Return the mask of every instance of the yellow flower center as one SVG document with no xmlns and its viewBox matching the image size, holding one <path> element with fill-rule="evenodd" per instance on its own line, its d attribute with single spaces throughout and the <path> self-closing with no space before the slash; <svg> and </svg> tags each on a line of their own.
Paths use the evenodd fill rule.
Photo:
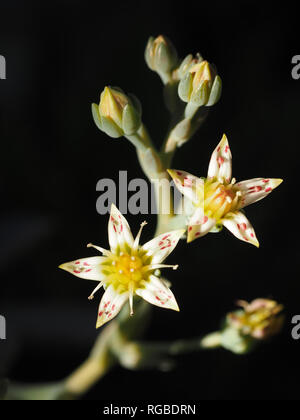
<svg viewBox="0 0 300 420">
<path fill-rule="evenodd" d="M 239 203 L 241 194 L 235 190 L 234 186 L 234 182 L 228 183 L 213 178 L 211 179 L 206 179 L 204 182 L 204 189 L 202 189 L 200 199 L 198 205 L 204 207 L 204 214 L 209 217 L 211 217 L 218 221 L 224 217 L 228 212 L 235 211 Z"/>
<path fill-rule="evenodd" d="M 149 278 L 150 275 L 155 271 L 150 269 L 149 265 L 151 262 L 152 258 L 146 255 L 144 251 L 136 250 L 134 254 L 122 252 L 118 252 L 112 257 L 108 257 L 106 262 L 101 264 L 104 266 L 103 272 L 106 276 L 105 283 L 107 286 L 111 284 L 113 285 L 114 289 L 121 293 L 125 291 L 129 291 L 134 292 L 136 289 L 144 287 Z"/>
</svg>

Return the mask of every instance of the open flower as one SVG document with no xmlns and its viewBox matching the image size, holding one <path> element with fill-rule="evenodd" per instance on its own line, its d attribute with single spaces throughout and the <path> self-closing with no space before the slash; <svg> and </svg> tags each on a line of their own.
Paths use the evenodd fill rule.
<svg viewBox="0 0 300 420">
<path fill-rule="evenodd" d="M 283 181 L 280 179 L 260 178 L 256 178 L 236 183 L 236 179 L 231 177 L 232 165 L 231 161 L 232 157 L 227 139 L 224 134 L 222 138 L 212 155 L 209 165 L 207 178 L 198 178 L 184 171 L 172 170 L 168 170 L 177 187 L 193 204 L 194 211 L 188 222 L 188 234 L 187 241 L 190 242 L 199 237 L 203 236 L 209 232 L 217 230 L 223 225 L 239 239 L 250 243 L 258 247 L 259 244 L 252 226 L 244 214 L 241 210 L 248 205 L 260 200 L 266 196 Z"/>
<path fill-rule="evenodd" d="M 103 286 L 105 291 L 99 306 L 96 329 L 116 316 L 125 302 L 129 300 L 131 316 L 133 312 L 133 299 L 134 293 L 150 303 L 161 307 L 179 311 L 178 305 L 171 291 L 167 286 L 157 275 L 160 268 L 171 267 L 176 270 L 176 265 L 167 265 L 161 264 L 173 250 L 184 232 L 182 229 L 165 233 L 140 246 L 139 241 L 142 229 L 147 222 L 143 222 L 135 240 L 133 237 L 129 225 L 116 206 L 112 204 L 108 228 L 110 251 L 89 243 L 87 247 L 94 247 L 104 255 L 76 260 L 58 266 L 78 277 L 100 282 L 88 298 L 93 299 L 95 292 Z"/>
</svg>

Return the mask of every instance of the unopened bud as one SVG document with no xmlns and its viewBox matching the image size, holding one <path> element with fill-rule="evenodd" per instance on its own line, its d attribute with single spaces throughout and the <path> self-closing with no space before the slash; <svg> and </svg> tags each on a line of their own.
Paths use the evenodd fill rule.
<svg viewBox="0 0 300 420">
<path fill-rule="evenodd" d="M 150 37 L 147 44 L 145 52 L 145 59 L 147 64 L 150 69 L 156 72 L 164 79 L 164 75 L 169 74 L 176 66 L 178 62 L 178 58 L 177 53 L 175 48 L 169 39 L 161 35 L 156 38 Z"/>
<path fill-rule="evenodd" d="M 179 73 L 182 77 L 179 83 L 178 90 L 179 97 L 185 102 L 190 102 L 198 107 L 203 106 L 212 106 L 219 100 L 221 93 L 221 88 L 222 86 L 220 77 L 217 74 L 215 67 L 206 61 L 199 57 L 197 60 L 191 60 L 189 55 L 182 63 L 182 67 Z"/>
<path fill-rule="evenodd" d="M 101 94 L 100 105 L 92 104 L 92 112 L 94 120 L 98 128 L 103 131 L 111 137 L 116 138 L 126 135 L 132 135 L 137 131 L 141 124 L 141 108 L 138 100 L 132 95 L 126 95 L 120 88 L 105 87 L 104 91 Z"/>
<path fill-rule="evenodd" d="M 226 318 L 226 324 L 221 336 L 221 344 L 223 347 L 236 353 L 245 353 L 250 351 L 258 342 L 269 338 L 278 333 L 281 329 L 283 324 L 284 318 L 282 314 L 283 306 L 272 300 L 259 298 L 254 300 L 250 303 L 243 301 L 238 301 L 238 305 L 242 307 L 242 309 L 229 313 Z"/>
</svg>

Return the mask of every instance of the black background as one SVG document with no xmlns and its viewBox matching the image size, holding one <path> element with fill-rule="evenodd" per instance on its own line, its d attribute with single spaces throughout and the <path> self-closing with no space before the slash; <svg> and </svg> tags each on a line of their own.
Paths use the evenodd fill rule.
<svg viewBox="0 0 300 420">
<path fill-rule="evenodd" d="M 7 60 L 7 80 L 0 80 L 0 164 L 1 208 L 0 231 L 1 238 L 0 269 L 1 278 L 0 313 L 7 318 L 7 340 L 0 342 L 1 374 L 18 381 L 36 382 L 59 379 L 67 375 L 84 360 L 96 336 L 95 323 L 97 300 L 90 303 L 86 300 L 94 284 L 73 277 L 57 268 L 60 263 L 96 254 L 84 247 L 89 241 L 107 247 L 107 216 L 98 216 L 95 205 L 98 194 L 95 187 L 98 180 L 105 177 L 118 180 L 118 170 L 127 170 L 129 179 L 144 176 L 137 164 L 134 148 L 124 139 L 110 139 L 96 128 L 91 116 L 90 103 L 98 101 L 101 90 L 108 84 L 120 86 L 127 92 L 133 92 L 142 100 L 144 121 L 158 145 L 167 126 L 168 113 L 163 105 L 161 83 L 158 77 L 146 67 L 143 54 L 149 35 L 166 34 L 174 43 L 181 57 L 199 51 L 208 60 L 216 64 L 223 81 L 222 97 L 199 132 L 175 157 L 174 167 L 205 176 L 210 155 L 224 132 L 228 135 L 233 157 L 233 175 L 239 180 L 262 176 L 284 179 L 284 183 L 268 198 L 245 209 L 254 227 L 261 245 L 259 249 L 237 240 L 225 229 L 218 235 L 208 235 L 188 246 L 182 241 L 168 261 L 180 264 L 179 271 L 168 273 L 181 310 L 179 314 L 154 307 L 152 323 L 146 334 L 149 339 L 171 339 L 201 335 L 217 329 L 223 315 L 234 308 L 234 300 L 270 297 L 282 302 L 286 309 L 286 323 L 282 333 L 250 355 L 238 356 L 224 350 L 200 353 L 178 358 L 178 367 L 171 372 L 131 372 L 118 367 L 87 394 L 86 399 L 213 399 L 298 399 L 298 389 L 300 343 L 291 338 L 291 317 L 300 312 L 298 262 L 299 212 L 297 171 L 300 152 L 298 141 L 300 80 L 292 80 L 292 56 L 300 54 L 297 30 L 297 17 L 292 3 L 242 2 L 160 2 L 126 2 L 53 1 L 46 6 L 41 2 L 13 1 L 0 5 L 0 52 Z M 150 239 L 155 227 L 155 216 L 150 216 L 142 240 Z M 134 233 L 145 217 L 128 215 Z"/>
</svg>

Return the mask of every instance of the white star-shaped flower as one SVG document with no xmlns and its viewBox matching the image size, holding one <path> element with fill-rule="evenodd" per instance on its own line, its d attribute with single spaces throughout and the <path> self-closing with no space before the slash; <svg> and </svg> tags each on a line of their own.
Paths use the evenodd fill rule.
<svg viewBox="0 0 300 420">
<path fill-rule="evenodd" d="M 194 211 L 188 221 L 188 232 L 187 241 L 190 242 L 223 225 L 239 239 L 250 243 L 258 247 L 259 243 L 257 239 L 253 228 L 241 209 L 253 203 L 262 199 L 281 183 L 283 179 L 256 178 L 236 183 L 236 180 L 232 176 L 232 157 L 227 138 L 224 134 L 222 138 L 212 155 L 209 165 L 207 178 L 199 178 L 184 171 L 180 170 L 167 170 L 174 180 L 175 184 L 182 194 L 192 201 Z"/>
<path fill-rule="evenodd" d="M 138 245 L 142 229 L 146 222 L 142 223 L 136 238 L 134 239 L 127 221 L 116 207 L 112 204 L 108 227 L 110 251 L 89 243 L 87 247 L 94 247 L 104 255 L 76 260 L 58 266 L 78 277 L 99 282 L 88 299 L 93 299 L 95 292 L 103 286 L 105 290 L 99 306 L 96 329 L 116 316 L 125 302 L 129 300 L 131 316 L 133 313 L 133 298 L 135 294 L 154 305 L 179 311 L 178 305 L 172 292 L 157 275 L 158 269 L 168 267 L 177 268 L 177 266 L 161 264 L 174 249 L 185 230 L 176 230 L 162 234 L 143 245 Z"/>
</svg>

